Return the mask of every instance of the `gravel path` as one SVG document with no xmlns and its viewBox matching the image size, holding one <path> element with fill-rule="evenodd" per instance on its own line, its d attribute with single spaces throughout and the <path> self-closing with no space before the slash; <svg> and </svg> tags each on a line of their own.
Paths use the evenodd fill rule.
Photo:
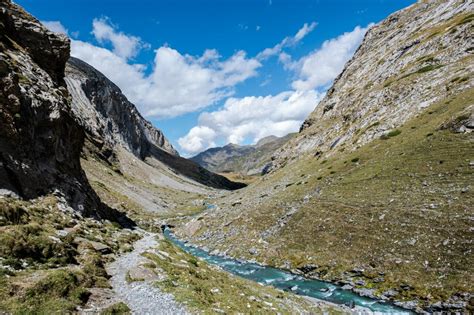
<svg viewBox="0 0 474 315">
<path fill-rule="evenodd" d="M 163 292 L 158 288 L 152 285 L 152 281 L 137 281 L 129 283 L 126 280 L 127 271 L 137 266 L 147 260 L 139 254 L 157 245 L 156 234 L 143 232 L 144 237 L 135 243 L 133 251 L 124 255 L 120 256 L 112 263 L 107 267 L 107 271 L 112 277 L 110 280 L 113 290 L 120 299 L 129 306 L 133 314 L 169 314 L 175 315 L 188 313 L 184 307 L 174 300 L 173 295 Z"/>
</svg>

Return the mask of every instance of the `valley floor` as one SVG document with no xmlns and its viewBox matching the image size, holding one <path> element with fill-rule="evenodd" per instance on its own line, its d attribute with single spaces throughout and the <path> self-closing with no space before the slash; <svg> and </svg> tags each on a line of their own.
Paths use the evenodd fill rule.
<svg viewBox="0 0 474 315">
<path fill-rule="evenodd" d="M 151 233 L 139 229 L 138 233 L 143 237 L 134 243 L 134 248 L 131 252 L 120 255 L 111 263 L 106 266 L 110 279 L 111 288 L 95 289 L 87 305 L 83 307 L 80 313 L 103 313 L 119 309 L 136 314 L 178 314 L 201 313 L 232 313 L 245 310 L 245 313 L 268 313 L 279 312 L 283 314 L 344 313 L 349 309 L 320 301 L 304 299 L 285 292 L 267 287 L 262 287 L 256 283 L 233 276 L 217 268 L 211 266 L 180 250 L 165 239 L 161 233 Z"/>
</svg>

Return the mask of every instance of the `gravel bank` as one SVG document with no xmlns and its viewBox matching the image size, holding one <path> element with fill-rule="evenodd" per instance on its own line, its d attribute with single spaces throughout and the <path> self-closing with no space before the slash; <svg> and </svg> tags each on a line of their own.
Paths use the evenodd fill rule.
<svg viewBox="0 0 474 315">
<path fill-rule="evenodd" d="M 118 298 L 128 305 L 134 314 L 170 314 L 174 315 L 181 314 L 189 314 L 186 310 L 184 306 L 176 302 L 172 295 L 163 292 L 158 288 L 152 285 L 152 281 L 137 281 L 128 283 L 126 279 L 127 272 L 131 269 L 136 267 L 147 260 L 140 255 L 145 251 L 157 245 L 156 234 L 144 232 L 144 237 L 135 243 L 133 251 L 124 255 L 120 256 L 112 263 L 107 268 L 107 272 L 112 276 L 110 283 Z"/>
</svg>

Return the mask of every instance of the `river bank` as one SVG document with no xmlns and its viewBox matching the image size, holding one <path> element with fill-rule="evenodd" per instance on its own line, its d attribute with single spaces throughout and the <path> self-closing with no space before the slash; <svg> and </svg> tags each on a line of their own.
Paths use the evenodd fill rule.
<svg viewBox="0 0 474 315">
<path fill-rule="evenodd" d="M 185 251 L 203 259 L 207 262 L 222 267 L 222 269 L 247 279 L 252 280 L 265 285 L 270 285 L 280 289 L 304 296 L 308 296 L 312 298 L 350 307 L 350 308 L 359 307 L 375 312 L 411 314 L 411 311 L 399 307 L 380 300 L 361 296 L 352 291 L 338 285 L 312 279 L 306 279 L 300 275 L 294 274 L 288 271 L 266 266 L 260 265 L 254 262 L 248 262 L 234 259 L 224 256 L 214 255 L 196 246 L 180 240 L 166 227 L 163 234 L 176 245 Z"/>
</svg>

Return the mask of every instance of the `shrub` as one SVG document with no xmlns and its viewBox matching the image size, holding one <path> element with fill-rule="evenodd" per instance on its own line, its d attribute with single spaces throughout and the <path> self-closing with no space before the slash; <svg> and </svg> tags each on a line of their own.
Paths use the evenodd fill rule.
<svg viewBox="0 0 474 315">
<path fill-rule="evenodd" d="M 48 236 L 39 224 L 28 224 L 20 226 L 13 226 L 7 229 L 0 234 L 0 256 L 13 259 L 29 259 L 37 262 L 44 263 L 48 262 L 56 264 L 65 264 L 75 262 L 74 258 L 75 250 L 70 244 L 62 242 L 56 242 Z"/>
<path fill-rule="evenodd" d="M 56 270 L 49 273 L 48 275 L 26 290 L 25 296 L 25 300 L 21 302 L 21 307 L 29 311 L 19 311 L 19 313 L 40 314 L 65 313 L 73 313 L 76 309 L 76 305 L 86 303 L 90 295 L 87 289 L 83 287 L 81 277 L 71 271 L 65 270 Z"/>
<path fill-rule="evenodd" d="M 384 140 L 397 136 L 402 133 L 401 132 L 401 131 L 397 129 L 393 130 L 389 132 L 388 133 L 381 136 L 381 139 Z"/>
<path fill-rule="evenodd" d="M 103 310 L 100 314 L 103 315 L 111 315 L 126 314 L 130 314 L 130 309 L 125 303 L 121 302 L 114 304 Z"/>
<path fill-rule="evenodd" d="M 0 226 L 7 225 L 14 225 L 23 224 L 27 223 L 29 217 L 28 212 L 21 207 L 15 205 L 1 204 L 0 207 Z"/>
</svg>

